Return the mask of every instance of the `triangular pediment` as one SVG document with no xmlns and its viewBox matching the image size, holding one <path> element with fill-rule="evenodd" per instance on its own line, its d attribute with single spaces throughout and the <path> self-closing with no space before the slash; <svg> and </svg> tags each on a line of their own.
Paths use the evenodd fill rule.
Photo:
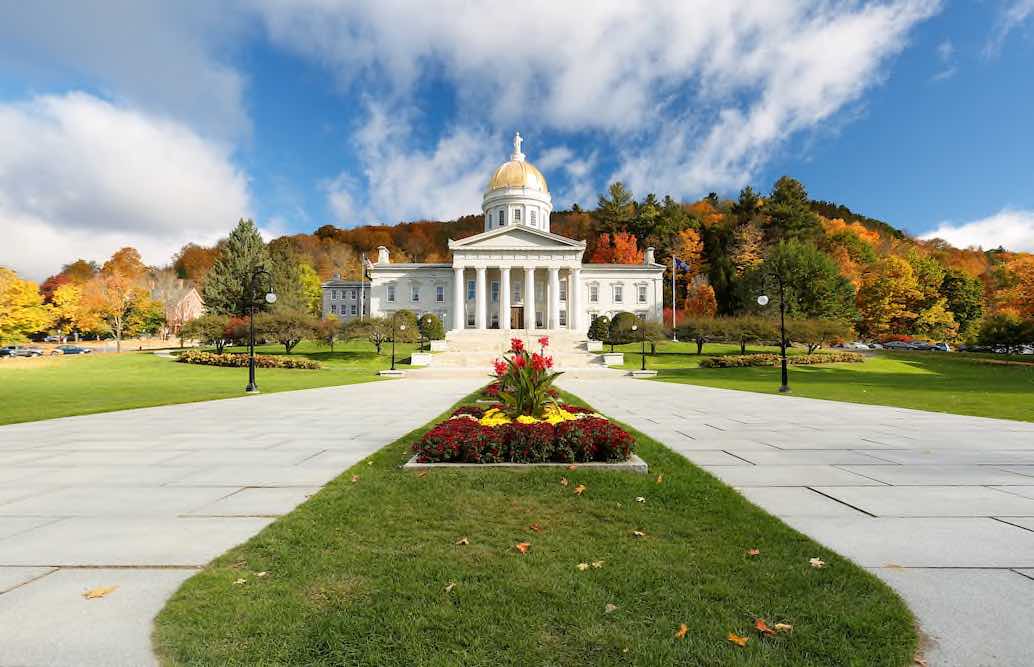
<svg viewBox="0 0 1034 667">
<path fill-rule="evenodd" d="M 493 230 L 455 241 L 449 240 L 449 249 L 585 249 L 585 242 L 571 239 L 562 236 L 520 225 L 512 225 Z"/>
</svg>

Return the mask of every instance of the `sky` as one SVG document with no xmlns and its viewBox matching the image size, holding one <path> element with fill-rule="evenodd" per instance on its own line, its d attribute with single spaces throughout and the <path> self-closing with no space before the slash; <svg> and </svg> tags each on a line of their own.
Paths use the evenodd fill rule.
<svg viewBox="0 0 1034 667">
<path fill-rule="evenodd" d="M 448 218 L 479 212 L 483 189 L 493 169 L 508 158 L 516 129 L 525 139 L 523 150 L 547 177 L 556 209 L 593 206 L 610 181 L 623 180 L 639 198 L 650 192 L 692 201 L 712 191 L 731 198 L 747 183 L 763 193 L 784 173 L 802 180 L 813 198 L 835 201 L 923 237 L 939 236 L 956 245 L 1034 250 L 1034 0 L 749 0 L 658 2 L 526 0 L 518 5 L 474 0 L 351 2 L 344 0 L 266 0 L 181 3 L 134 0 L 0 2 L 0 263 L 38 281 L 79 257 L 102 261 L 122 245 L 134 245 L 149 264 L 164 265 L 185 242 L 213 243 L 243 217 L 253 218 L 267 237 L 337 226 Z"/>
</svg>

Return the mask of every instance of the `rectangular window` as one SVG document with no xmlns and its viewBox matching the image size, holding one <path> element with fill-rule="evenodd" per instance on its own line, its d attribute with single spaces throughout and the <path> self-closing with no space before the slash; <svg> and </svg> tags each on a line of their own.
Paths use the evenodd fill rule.
<svg viewBox="0 0 1034 667">
<path fill-rule="evenodd" d="M 355 300 L 357 299 L 357 294 L 358 290 L 352 289 L 350 293 L 350 299 L 354 301 Z"/>
<path fill-rule="evenodd" d="M 420 302 L 420 290 L 419 286 L 413 285 L 411 288 L 411 302 Z"/>
<path fill-rule="evenodd" d="M 350 307 L 350 314 L 354 316 L 355 315 L 357 315 L 357 305 L 355 304 L 351 304 Z"/>
<path fill-rule="evenodd" d="M 537 220 L 537 209 L 531 209 L 529 215 L 530 222 L 531 226 L 536 226 Z"/>
<path fill-rule="evenodd" d="M 513 293 L 512 298 L 514 303 L 522 303 L 522 284 L 519 282 L 514 282 L 512 288 Z"/>
<path fill-rule="evenodd" d="M 394 303 L 396 299 L 396 291 L 394 285 L 387 285 L 387 302 Z"/>
<path fill-rule="evenodd" d="M 590 303 L 598 303 L 599 297 L 599 289 L 598 285 L 589 285 L 589 299 Z"/>
<path fill-rule="evenodd" d="M 623 285 L 617 284 L 613 286 L 613 299 L 614 303 L 623 303 Z"/>
<path fill-rule="evenodd" d="M 336 304 L 331 304 L 331 306 L 330 308 L 332 313 L 336 314 L 337 312 L 337 308 Z"/>
<path fill-rule="evenodd" d="M 566 310 L 560 310 L 559 315 L 559 324 L 562 328 L 567 326 L 567 314 Z"/>
<path fill-rule="evenodd" d="M 568 288 L 568 284 L 566 280 L 561 280 L 559 283 L 559 301 L 563 302 L 567 301 Z"/>
<path fill-rule="evenodd" d="M 544 326 L 543 314 L 540 310 L 535 313 L 536 327 L 539 328 L 543 328 Z"/>
<path fill-rule="evenodd" d="M 473 280 L 469 280 L 467 283 L 467 294 L 466 299 L 469 301 L 474 301 L 476 297 L 476 282 Z"/>
<path fill-rule="evenodd" d="M 338 298 L 338 290 L 332 290 L 332 300 L 337 300 Z"/>
<path fill-rule="evenodd" d="M 599 314 L 597 313 L 590 313 L 590 322 L 594 322 L 599 316 Z"/>
<path fill-rule="evenodd" d="M 436 286 L 436 303 L 445 303 L 445 286 Z"/>
<path fill-rule="evenodd" d="M 515 209 L 514 212 L 514 221 L 519 223 L 521 220 L 521 209 Z"/>
<path fill-rule="evenodd" d="M 500 294 L 500 284 L 496 281 L 491 281 L 491 299 L 492 303 L 498 303 Z"/>
<path fill-rule="evenodd" d="M 498 225 L 501 226 L 505 225 L 505 212 L 502 208 L 498 212 Z"/>
<path fill-rule="evenodd" d="M 492 313 L 490 325 L 490 328 L 495 329 L 499 329 L 499 315 L 496 311 L 496 313 Z"/>
<path fill-rule="evenodd" d="M 474 327 L 476 323 L 475 318 L 475 314 L 472 312 L 467 312 L 467 327 Z"/>
<path fill-rule="evenodd" d="M 637 288 L 637 293 L 638 303 L 643 304 L 647 303 L 647 285 L 639 285 Z"/>
</svg>

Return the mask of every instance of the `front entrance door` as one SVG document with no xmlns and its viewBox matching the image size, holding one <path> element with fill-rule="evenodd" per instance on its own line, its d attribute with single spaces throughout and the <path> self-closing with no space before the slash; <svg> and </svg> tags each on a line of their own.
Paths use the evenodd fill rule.
<svg viewBox="0 0 1034 667">
<path fill-rule="evenodd" d="M 524 329 L 524 310 L 523 306 L 511 306 L 511 321 L 510 323 L 511 329 Z"/>
</svg>

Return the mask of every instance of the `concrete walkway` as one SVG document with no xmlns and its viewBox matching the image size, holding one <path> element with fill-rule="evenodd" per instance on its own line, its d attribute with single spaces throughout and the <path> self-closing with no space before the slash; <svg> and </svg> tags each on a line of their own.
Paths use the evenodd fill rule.
<svg viewBox="0 0 1034 667">
<path fill-rule="evenodd" d="M 590 381 L 561 379 L 560 384 L 604 412 L 661 441 L 737 489 L 755 503 L 802 532 L 868 568 L 896 588 L 916 614 L 929 641 L 925 652 L 930 665 L 977 667 L 1028 667 L 1034 663 L 1034 650 L 1028 640 L 1034 616 L 1034 424 L 717 389 L 627 378 Z"/>
<path fill-rule="evenodd" d="M 481 378 L 416 380 L 407 379 L 67 418 L 0 427 L 0 665 L 152 665 L 151 621 L 169 596 L 202 565 L 258 532 L 276 517 L 287 512 L 355 462 L 436 416 L 485 381 Z M 84 600 L 83 591 L 98 586 L 119 586 L 103 599 Z"/>
</svg>

